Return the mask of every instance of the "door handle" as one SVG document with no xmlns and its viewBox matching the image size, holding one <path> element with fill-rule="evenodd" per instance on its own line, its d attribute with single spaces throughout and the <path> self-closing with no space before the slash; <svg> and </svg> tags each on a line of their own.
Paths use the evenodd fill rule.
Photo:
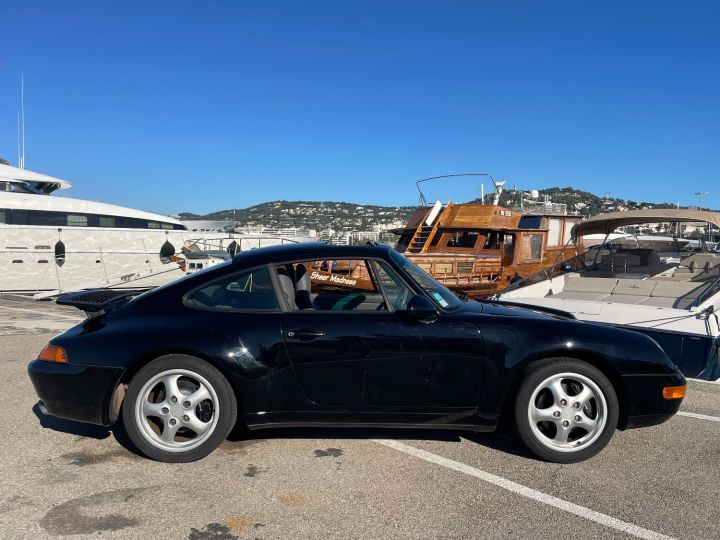
<svg viewBox="0 0 720 540">
<path fill-rule="evenodd" d="M 297 329 L 286 332 L 289 338 L 302 339 L 309 340 L 324 336 L 325 332 L 312 329 Z"/>
</svg>

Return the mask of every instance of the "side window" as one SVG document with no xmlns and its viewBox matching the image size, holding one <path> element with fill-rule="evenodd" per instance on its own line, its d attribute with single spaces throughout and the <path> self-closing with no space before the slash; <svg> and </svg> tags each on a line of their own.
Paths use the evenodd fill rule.
<svg viewBox="0 0 720 540">
<path fill-rule="evenodd" d="M 569 219 L 565 221 L 565 228 L 563 238 L 563 245 L 567 244 L 570 241 L 571 237 L 572 228 L 579 222 L 579 220 L 573 219 Z"/>
<path fill-rule="evenodd" d="M 289 263 L 276 267 L 281 287 L 291 309 L 305 310 L 360 311 L 385 310 L 384 299 L 369 271 L 368 264 L 365 260 L 333 259 Z"/>
<path fill-rule="evenodd" d="M 0 223 L 6 223 L 5 211 L 4 210 L 0 210 Z"/>
<path fill-rule="evenodd" d="M 385 262 L 373 263 L 377 271 L 378 279 L 386 295 L 391 308 L 393 311 L 405 309 L 409 301 L 413 296 L 412 292 L 392 268 L 391 269 Z"/>
<path fill-rule="evenodd" d="M 88 223 L 87 224 L 88 219 L 87 215 L 71 214 L 67 214 L 67 226 L 81 226 L 85 227 Z"/>
<path fill-rule="evenodd" d="M 189 307 L 224 311 L 247 310 L 278 310 L 278 305 L 274 289 L 267 270 L 264 268 L 255 270 L 237 273 L 214 281 L 192 292 L 185 301 Z"/>
<path fill-rule="evenodd" d="M 480 233 L 465 231 L 450 232 L 450 237 L 446 245 L 449 248 L 474 248 Z"/>
<path fill-rule="evenodd" d="M 494 231 L 489 231 L 486 237 L 486 240 L 483 249 L 499 249 L 501 241 L 501 233 Z"/>
<path fill-rule="evenodd" d="M 542 257 L 542 253 L 543 235 L 541 234 L 532 233 L 523 235 L 522 239 L 521 256 L 523 260 L 540 260 Z"/>
<path fill-rule="evenodd" d="M 562 227 L 563 221 L 558 218 L 550 218 L 548 225 L 548 235 L 547 246 L 557 246 L 561 244 L 561 237 Z"/>
</svg>

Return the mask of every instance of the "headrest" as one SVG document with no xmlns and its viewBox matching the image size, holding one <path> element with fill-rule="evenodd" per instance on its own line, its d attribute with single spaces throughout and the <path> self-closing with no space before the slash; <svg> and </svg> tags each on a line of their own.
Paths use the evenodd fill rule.
<svg viewBox="0 0 720 540">
<path fill-rule="evenodd" d="M 311 279 L 307 269 L 304 264 L 299 264 L 295 267 L 296 283 L 296 291 L 311 291 Z"/>
<path fill-rule="evenodd" d="M 297 309 L 295 298 L 295 289 L 292 280 L 284 268 L 278 268 L 277 271 L 279 282 L 281 287 L 281 291 L 287 303 L 291 309 Z"/>
</svg>

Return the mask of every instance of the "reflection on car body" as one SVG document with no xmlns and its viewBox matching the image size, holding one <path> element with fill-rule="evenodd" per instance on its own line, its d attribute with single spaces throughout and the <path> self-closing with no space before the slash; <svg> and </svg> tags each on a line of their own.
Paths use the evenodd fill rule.
<svg viewBox="0 0 720 540">
<path fill-rule="evenodd" d="M 203 458 L 219 444 L 238 421 L 253 429 L 283 426 L 383 426 L 492 431 L 504 420 L 514 423 L 521 440 L 540 458 L 567 463 L 589 458 L 605 446 L 616 430 L 664 422 L 679 409 L 686 381 L 654 341 L 642 334 L 579 322 L 561 313 L 521 308 L 499 302 L 465 302 L 398 253 L 384 246 L 336 246 L 304 244 L 258 249 L 238 254 L 230 262 L 138 296 L 106 290 L 77 292 L 58 300 L 93 313 L 91 318 L 52 340 L 28 369 L 43 408 L 48 414 L 107 426 L 120 419 L 137 448 L 152 459 L 179 462 Z"/>
</svg>

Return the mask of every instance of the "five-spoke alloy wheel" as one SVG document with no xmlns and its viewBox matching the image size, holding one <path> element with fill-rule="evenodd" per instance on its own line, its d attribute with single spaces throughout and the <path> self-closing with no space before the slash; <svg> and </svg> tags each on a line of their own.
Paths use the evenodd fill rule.
<svg viewBox="0 0 720 540">
<path fill-rule="evenodd" d="M 610 440 L 616 428 L 619 408 L 616 394 L 610 382 L 598 369 L 588 363 L 572 359 L 550 359 L 531 365 L 519 389 L 515 406 L 515 423 L 519 437 L 533 453 L 546 460 L 563 463 L 572 463 L 587 459 L 601 450 Z"/>
<path fill-rule="evenodd" d="M 225 438 L 234 424 L 237 414 L 236 400 L 229 383 L 219 371 L 209 364 L 199 359 L 182 355 L 170 355 L 155 360 L 140 370 L 131 380 L 123 405 L 123 419 L 128 436 L 141 452 L 154 459 L 171 462 L 186 462 L 201 459 L 214 450 Z"/>
</svg>

